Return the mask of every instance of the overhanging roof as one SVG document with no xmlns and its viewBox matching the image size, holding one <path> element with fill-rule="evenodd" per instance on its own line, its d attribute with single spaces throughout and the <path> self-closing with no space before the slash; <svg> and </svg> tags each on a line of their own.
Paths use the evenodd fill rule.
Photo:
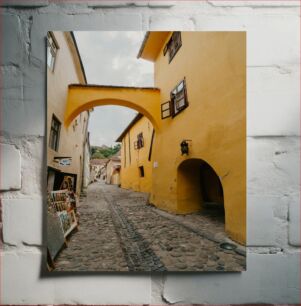
<svg viewBox="0 0 301 306">
<path fill-rule="evenodd" d="M 116 140 L 116 142 L 121 142 L 124 137 L 127 133 L 135 124 L 135 123 L 139 121 L 143 116 L 142 114 L 138 113 L 125 129 L 121 134 Z"/>
<path fill-rule="evenodd" d="M 157 32 L 148 31 L 145 35 L 144 39 L 140 48 L 137 58 L 142 58 L 146 60 L 153 61 L 155 61 L 166 40 L 166 38 L 170 35 L 171 31 L 155 31 Z"/>
</svg>

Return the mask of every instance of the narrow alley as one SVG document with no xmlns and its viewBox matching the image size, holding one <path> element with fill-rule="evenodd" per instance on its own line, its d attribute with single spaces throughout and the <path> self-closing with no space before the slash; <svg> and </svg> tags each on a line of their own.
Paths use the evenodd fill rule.
<svg viewBox="0 0 301 306">
<path fill-rule="evenodd" d="M 221 248 L 221 243 L 227 240 L 224 230 L 223 220 L 217 216 L 212 216 L 208 214 L 193 214 L 184 216 L 169 214 L 147 204 L 147 194 L 130 191 L 96 181 L 88 187 L 87 196 L 81 200 L 78 209 L 80 216 L 79 220 L 80 224 L 78 230 L 72 234 L 68 242 L 68 247 L 61 251 L 55 263 L 55 271 L 241 271 L 245 269 L 245 256 L 243 247 L 236 245 L 236 249 L 229 250 Z"/>
</svg>

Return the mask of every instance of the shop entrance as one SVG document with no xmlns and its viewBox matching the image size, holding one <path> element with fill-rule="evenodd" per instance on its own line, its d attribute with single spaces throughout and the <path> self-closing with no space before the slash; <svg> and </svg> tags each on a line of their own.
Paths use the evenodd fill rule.
<svg viewBox="0 0 301 306">
<path fill-rule="evenodd" d="M 182 162 L 178 167 L 177 180 L 178 188 L 177 186 L 178 206 L 178 210 L 184 213 L 189 213 L 199 211 L 205 211 L 219 214 L 220 215 L 224 215 L 224 198 L 222 185 L 218 176 L 212 167 L 206 162 L 200 159 L 189 159 Z"/>
</svg>

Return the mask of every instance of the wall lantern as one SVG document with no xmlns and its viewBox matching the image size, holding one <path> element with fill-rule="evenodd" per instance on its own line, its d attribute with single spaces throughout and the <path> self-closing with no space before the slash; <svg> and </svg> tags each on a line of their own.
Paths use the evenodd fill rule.
<svg viewBox="0 0 301 306">
<path fill-rule="evenodd" d="M 188 142 L 192 140 L 185 140 L 185 139 L 180 143 L 181 151 L 181 155 L 185 155 L 184 154 L 188 155 L 189 153 L 189 147 Z"/>
</svg>

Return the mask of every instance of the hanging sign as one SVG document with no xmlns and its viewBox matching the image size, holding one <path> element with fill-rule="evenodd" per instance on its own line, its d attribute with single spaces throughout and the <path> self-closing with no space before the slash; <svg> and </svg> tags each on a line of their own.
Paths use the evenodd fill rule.
<svg viewBox="0 0 301 306">
<path fill-rule="evenodd" d="M 62 166 L 67 166 L 71 165 L 72 157 L 54 157 L 54 162 L 55 162 Z"/>
</svg>

